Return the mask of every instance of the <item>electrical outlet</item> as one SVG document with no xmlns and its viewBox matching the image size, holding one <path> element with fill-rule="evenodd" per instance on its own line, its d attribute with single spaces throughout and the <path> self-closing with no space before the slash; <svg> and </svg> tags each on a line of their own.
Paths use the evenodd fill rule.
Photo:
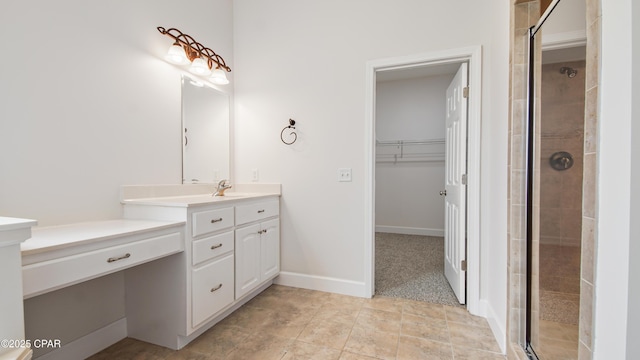
<svg viewBox="0 0 640 360">
<path fill-rule="evenodd" d="M 259 170 L 257 168 L 253 168 L 255 169 L 252 169 L 252 181 L 255 182 L 259 181 Z"/>
<path fill-rule="evenodd" d="M 339 168 L 338 171 L 338 181 L 341 182 L 350 182 L 352 179 L 352 173 L 351 168 Z"/>
</svg>

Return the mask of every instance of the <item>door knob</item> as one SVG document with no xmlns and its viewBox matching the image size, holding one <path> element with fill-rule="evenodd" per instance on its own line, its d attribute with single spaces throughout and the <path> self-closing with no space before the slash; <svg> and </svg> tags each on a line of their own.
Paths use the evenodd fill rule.
<svg viewBox="0 0 640 360">
<path fill-rule="evenodd" d="M 442 196 L 446 196 L 447 194 L 446 190 L 442 190 L 444 191 L 440 191 L 439 194 Z"/>
</svg>

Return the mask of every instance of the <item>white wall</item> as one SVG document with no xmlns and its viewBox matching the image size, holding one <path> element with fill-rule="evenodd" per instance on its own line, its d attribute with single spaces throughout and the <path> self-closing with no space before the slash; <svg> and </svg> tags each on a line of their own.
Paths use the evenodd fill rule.
<svg viewBox="0 0 640 360">
<path fill-rule="evenodd" d="M 632 280 L 637 283 L 637 273 L 632 275 L 630 263 L 636 258 L 630 258 L 630 250 L 637 252 L 637 248 L 632 246 L 630 229 L 632 221 L 630 209 L 637 210 L 637 181 L 632 188 L 631 176 L 632 154 L 632 140 L 637 142 L 637 138 L 632 137 L 632 116 L 633 102 L 632 91 L 638 91 L 632 85 L 630 74 L 634 73 L 632 58 L 632 0 L 621 0 L 616 2 L 602 1 L 602 27 L 599 123 L 599 146 L 597 196 L 597 251 L 594 332 L 594 359 L 634 359 L 627 352 L 628 342 L 637 342 L 638 337 L 636 325 L 631 325 L 632 332 L 627 333 L 628 324 L 631 319 L 629 308 L 638 304 L 628 302 L 637 296 L 637 289 L 628 287 Z"/>
<path fill-rule="evenodd" d="M 162 59 L 172 40 L 156 31 L 157 26 L 178 28 L 220 53 L 234 71 L 232 44 L 232 0 L 192 0 L 188 6 L 165 0 L 87 2 L 79 0 L 28 2 L 12 1 L 4 4 L 0 16 L 0 31 L 5 34 L 3 58 L 0 76 L 0 215 L 37 219 L 40 226 L 120 217 L 119 187 L 126 184 L 181 183 L 181 122 L 180 71 Z M 27 302 L 27 334 L 68 341 L 123 317 L 123 282 L 121 276 L 101 281 L 105 292 L 120 295 L 115 302 L 97 292 L 83 291 L 84 285 L 49 294 L 50 303 L 63 304 L 76 315 L 70 319 L 48 312 L 55 320 L 40 321 L 34 315 L 47 309 L 37 298 Z M 97 308 L 108 317 L 93 316 Z M 51 321 L 65 325 L 51 329 Z"/>
<path fill-rule="evenodd" d="M 376 162 L 376 204 L 375 215 L 377 231 L 405 233 L 438 236 L 443 236 L 444 228 L 444 198 L 438 194 L 444 187 L 444 156 L 439 160 L 408 162 L 393 162 L 389 159 L 382 159 Z M 382 141 L 437 139 L 443 140 L 445 136 L 445 118 L 446 90 L 455 74 L 451 74 L 390 81 L 378 82 L 376 86 L 376 139 Z M 421 146 L 422 151 L 444 152 L 444 144 L 433 146 Z M 411 151 L 411 145 L 406 151 Z"/>
<path fill-rule="evenodd" d="M 0 69 L 0 143 L 2 175 L 0 179 L 0 214 L 37 219 L 40 226 L 87 220 L 116 218 L 122 215 L 118 197 L 119 186 L 126 184 L 177 183 L 181 182 L 180 72 L 162 59 L 172 40 L 158 33 L 156 26 L 177 27 L 222 54 L 233 69 L 231 0 L 199 0 L 187 6 L 176 6 L 175 1 L 109 1 L 97 3 L 75 0 L 28 2 L 12 1 L 4 6 L 0 16 L 0 28 L 6 36 L 4 47 L 12 52 L 3 56 L 3 65 Z"/>
<path fill-rule="evenodd" d="M 579 33 L 586 37 L 586 15 L 586 0 L 561 0 L 554 10 L 552 14 L 545 23 L 541 31 L 542 31 L 545 38 L 550 37 L 553 39 L 563 36 L 561 34 L 569 35 L 571 33 L 575 35 Z"/>
<path fill-rule="evenodd" d="M 311 288 L 327 281 L 363 289 L 365 262 L 364 256 L 366 215 L 364 185 L 366 62 L 377 59 L 433 52 L 476 45 L 483 45 L 482 154 L 482 188 L 487 197 L 482 196 L 482 238 L 483 264 L 484 296 L 491 313 L 503 327 L 506 322 L 506 226 L 508 39 L 509 1 L 471 1 L 427 2 L 418 0 L 386 1 L 341 1 L 303 2 L 292 0 L 244 0 L 234 2 L 234 44 L 236 63 L 236 179 L 241 182 L 251 180 L 251 169 L 259 168 L 262 182 L 282 182 L 282 270 Z M 279 133 L 291 116 L 297 121 L 298 141 L 293 147 L 280 143 Z M 342 167 L 353 168 L 353 182 L 337 182 L 336 170 Z"/>
<path fill-rule="evenodd" d="M 445 129 L 446 90 L 455 74 L 451 74 L 387 81 L 378 81 L 376 85 L 376 138 L 381 141 L 404 140 L 444 139 Z"/>
<path fill-rule="evenodd" d="M 640 262 L 634 260 L 640 258 L 640 242 L 636 239 L 640 239 L 640 221 L 631 221 L 630 238 L 637 241 L 630 241 L 629 260 L 629 285 L 627 334 L 627 358 L 632 359 L 640 358 L 640 342 L 636 340 L 640 338 L 640 307 L 636 306 L 640 303 Z M 630 184 L 637 184 L 631 188 L 631 206 L 630 219 L 640 219 L 640 187 L 636 185 L 640 183 L 640 126 L 637 121 L 640 117 L 640 70 L 632 69 L 632 118 L 637 120 L 631 124 L 631 177 Z M 640 22 L 632 22 L 632 64 L 640 64 Z M 632 19 L 640 19 L 640 6 L 636 3 L 632 3 Z"/>
<path fill-rule="evenodd" d="M 490 51 L 484 52 L 484 61 L 490 65 L 483 75 L 483 81 L 489 81 L 488 90 L 484 92 L 483 113 L 489 114 L 484 116 L 482 126 L 481 183 L 481 201 L 480 218 L 481 242 L 480 246 L 481 256 L 481 281 L 480 295 L 483 300 L 488 320 L 495 334 L 500 334 L 497 339 L 502 349 L 506 350 L 507 298 L 507 218 L 507 174 L 509 127 L 508 121 L 509 107 L 509 61 L 510 1 L 498 1 L 493 11 L 492 20 L 484 24 L 492 34 L 490 41 Z"/>
</svg>

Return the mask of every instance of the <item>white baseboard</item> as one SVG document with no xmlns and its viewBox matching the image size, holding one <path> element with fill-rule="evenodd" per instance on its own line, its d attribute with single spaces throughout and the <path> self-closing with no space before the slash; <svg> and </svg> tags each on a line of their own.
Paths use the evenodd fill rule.
<svg viewBox="0 0 640 360">
<path fill-rule="evenodd" d="M 435 236 L 440 237 L 444 237 L 444 229 L 436 229 L 422 228 L 408 227 L 390 226 L 376 225 L 375 230 L 376 232 L 389 233 L 403 234 L 410 235 Z"/>
<path fill-rule="evenodd" d="M 352 296 L 369 298 L 370 296 L 365 290 L 365 283 L 356 281 L 327 277 L 310 275 L 291 272 L 281 272 L 279 276 L 274 281 L 276 284 L 307 289 L 335 293 Z"/>
<path fill-rule="evenodd" d="M 84 359 L 102 350 L 127 337 L 127 325 L 126 318 L 123 318 L 69 343 L 65 344 L 60 348 L 45 354 L 37 358 L 39 360 L 53 360 Z"/>
<path fill-rule="evenodd" d="M 506 346 L 507 340 L 505 327 L 503 326 L 506 324 L 502 324 L 497 321 L 497 316 L 494 310 L 485 300 L 481 300 L 481 307 L 483 308 L 486 315 L 486 318 L 497 342 L 501 350 L 502 354 L 506 354 Z"/>
</svg>

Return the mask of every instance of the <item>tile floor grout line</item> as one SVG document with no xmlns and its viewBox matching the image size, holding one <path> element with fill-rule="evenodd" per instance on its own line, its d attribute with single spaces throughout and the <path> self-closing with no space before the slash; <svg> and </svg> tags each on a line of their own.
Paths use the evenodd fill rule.
<svg viewBox="0 0 640 360">
<path fill-rule="evenodd" d="M 366 299 L 354 302 L 352 298 L 347 298 L 335 295 L 335 297 L 317 297 L 319 301 L 304 311 L 313 311 L 312 315 L 301 322 L 301 329 L 295 333 L 284 331 L 294 336 L 289 337 L 286 343 L 277 355 L 272 353 L 270 359 L 283 359 L 289 356 L 296 357 L 302 355 L 296 350 L 299 343 L 303 350 L 307 344 L 316 349 L 319 347 L 328 349 L 340 358 L 346 357 L 348 353 L 357 356 L 372 356 L 367 350 L 361 354 L 358 350 L 354 353 L 347 351 L 347 345 L 350 340 L 356 341 L 351 345 L 358 347 L 358 340 L 352 338 L 356 326 L 359 320 L 364 321 L 360 326 L 368 328 L 366 324 L 369 320 L 377 320 L 372 322 L 374 332 L 378 321 L 392 321 L 386 314 L 399 314 L 399 325 L 396 330 L 397 338 L 394 343 L 389 343 L 389 346 L 396 346 L 395 353 L 395 360 L 399 358 L 401 351 L 400 343 L 402 338 L 412 339 L 411 343 L 418 340 L 441 344 L 437 345 L 441 350 L 426 348 L 419 350 L 423 355 L 440 353 L 445 344 L 450 348 L 452 359 L 456 358 L 456 353 L 462 354 L 493 354 L 498 358 L 505 359 L 502 355 L 488 350 L 481 344 L 469 344 L 469 346 L 461 346 L 459 351 L 455 351 L 450 332 L 450 325 L 456 323 L 458 328 L 463 323 L 465 318 L 463 312 L 451 307 L 430 303 L 423 307 L 414 301 L 404 301 L 400 299 L 392 299 L 391 303 L 384 301 L 380 303 L 372 302 L 372 299 Z M 349 329 L 346 339 L 339 349 L 324 345 L 322 339 L 318 342 L 309 342 L 300 340 L 300 337 L 313 320 L 318 316 L 322 308 L 329 303 L 335 309 L 353 309 L 356 315 L 345 329 Z M 204 338 L 205 342 L 192 350 L 186 346 L 184 352 L 167 353 L 152 345 L 132 339 L 103 353 L 94 360 L 126 356 L 127 352 L 131 355 L 140 351 L 148 357 L 155 357 L 159 359 L 186 359 L 190 356 L 203 355 L 203 359 L 208 355 L 215 355 L 209 351 L 220 351 L 213 345 L 219 337 L 217 331 Z M 226 359 L 251 358 L 265 358 L 260 356 L 260 343 L 256 342 L 250 347 L 240 345 L 252 342 L 251 338 L 241 343 L 234 341 L 230 343 L 231 347 L 222 348 L 227 350 L 223 353 Z M 277 295 L 274 302 L 272 297 L 263 302 L 253 302 L 254 308 L 269 310 L 276 315 L 290 308 L 287 301 L 283 302 L 277 300 L 288 297 L 293 292 L 282 293 L 275 287 L 268 295 Z M 229 328 L 238 330 L 252 328 L 252 315 L 248 313 L 249 317 L 241 316 L 242 322 L 216 325 L 211 329 L 216 329 L 230 335 L 236 331 L 227 332 Z M 417 332 L 413 334 L 403 335 L 403 325 L 408 319 L 410 323 L 422 324 L 419 326 L 432 327 L 440 336 L 433 337 L 426 333 Z M 394 353 L 388 353 L 389 347 L 383 347 L 380 353 L 376 351 L 374 357 L 388 358 L 383 354 L 388 354 L 391 359 Z M 308 303 L 309 298 L 295 297 L 294 301 L 301 305 Z M 442 317 L 422 316 L 427 314 L 436 315 L 435 311 L 442 311 Z M 470 317 L 474 324 L 481 324 L 474 318 Z M 444 320 L 444 330 L 435 323 L 442 324 Z M 469 328 L 471 334 L 475 334 L 474 327 Z M 447 340 L 443 341 L 441 335 L 446 335 Z M 407 344 L 411 347 L 404 349 L 409 351 L 414 345 Z M 375 315 L 381 315 L 382 319 L 376 319 Z M 451 321 L 455 319 L 463 322 Z M 262 306 L 254 306 L 258 303 Z M 392 315 L 397 319 L 398 315 Z M 340 303 L 344 299 L 344 303 Z"/>
<path fill-rule="evenodd" d="M 361 304 L 358 310 L 358 314 L 355 319 L 349 331 L 349 333 L 344 344 L 343 345 L 341 349 L 341 352 L 345 352 L 346 351 L 345 349 L 348 342 L 353 332 L 353 328 L 354 328 L 360 314 L 363 306 L 365 305 Z"/>
</svg>

